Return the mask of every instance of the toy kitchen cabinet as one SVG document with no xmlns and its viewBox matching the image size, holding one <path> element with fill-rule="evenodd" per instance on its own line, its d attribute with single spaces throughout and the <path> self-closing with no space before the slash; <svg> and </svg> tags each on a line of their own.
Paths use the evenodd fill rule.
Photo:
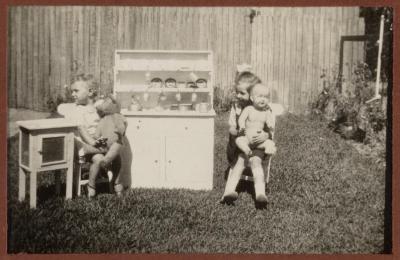
<svg viewBox="0 0 400 260">
<path fill-rule="evenodd" d="M 134 50 L 117 50 L 115 53 L 114 92 L 122 108 L 121 113 L 127 118 L 128 124 L 126 135 L 132 151 L 131 177 L 132 187 L 161 188 L 182 188 L 208 190 L 212 189 L 213 183 L 214 122 L 215 114 L 213 107 L 213 70 L 212 53 L 208 51 L 172 51 Z"/>
</svg>

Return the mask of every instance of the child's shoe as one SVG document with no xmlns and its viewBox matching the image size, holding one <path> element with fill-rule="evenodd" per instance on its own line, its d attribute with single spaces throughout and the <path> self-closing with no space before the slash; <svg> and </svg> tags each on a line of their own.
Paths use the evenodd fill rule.
<svg viewBox="0 0 400 260">
<path fill-rule="evenodd" d="M 235 191 L 231 192 L 227 194 L 226 194 L 221 198 L 220 202 L 223 204 L 231 204 L 236 200 L 238 199 L 238 193 Z"/>
<path fill-rule="evenodd" d="M 114 190 L 117 196 L 120 197 L 123 195 L 124 189 L 123 185 L 121 184 L 117 184 L 114 186 Z"/>
<path fill-rule="evenodd" d="M 261 204 L 267 204 L 268 202 L 267 196 L 263 194 L 260 194 L 256 196 L 256 202 L 257 202 Z"/>
</svg>

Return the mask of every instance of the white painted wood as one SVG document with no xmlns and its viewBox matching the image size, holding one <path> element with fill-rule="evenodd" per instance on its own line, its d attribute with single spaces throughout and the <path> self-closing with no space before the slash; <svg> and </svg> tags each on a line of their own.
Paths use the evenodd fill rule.
<svg viewBox="0 0 400 260">
<path fill-rule="evenodd" d="M 169 110 L 161 111 L 129 111 L 125 109 L 124 109 L 120 111 L 124 116 L 128 116 L 147 117 L 177 117 L 181 118 L 190 117 L 214 117 L 216 114 L 214 110 L 210 110 L 207 112 L 203 113 L 195 111 L 167 111 Z"/>
<path fill-rule="evenodd" d="M 142 117 L 126 116 L 128 123 L 126 134 L 132 149 L 132 158 L 131 173 L 132 187 L 161 188 L 177 188 L 200 189 L 208 190 L 212 189 L 213 175 L 214 122 L 214 117 L 205 118 L 197 117 L 184 118 L 180 117 Z"/>
<path fill-rule="evenodd" d="M 203 101 L 208 103 L 211 110 L 213 105 L 213 89 L 214 85 L 212 51 L 206 51 L 157 50 L 115 50 L 115 56 L 114 79 L 114 87 L 113 92 L 116 97 L 120 99 L 123 109 L 129 107 L 128 103 L 124 100 L 126 96 L 132 94 L 139 95 L 147 94 L 156 98 L 150 102 L 151 107 L 154 108 L 158 99 L 157 93 L 163 92 L 168 93 L 198 93 Z M 160 78 L 164 81 L 168 78 L 174 78 L 177 83 L 182 82 L 186 87 L 186 84 L 200 78 L 207 80 L 207 87 L 194 89 L 189 87 L 181 88 L 165 88 L 165 84 L 162 84 L 162 88 L 150 88 L 149 81 L 154 78 Z M 167 95 L 168 103 L 171 104 L 181 102 L 175 99 L 175 94 Z M 147 99 L 142 98 L 141 103 L 149 104 Z"/>
<path fill-rule="evenodd" d="M 74 144 L 74 133 L 76 125 L 68 120 L 50 119 L 43 119 L 39 120 L 35 120 L 19 121 L 18 124 L 20 128 L 20 136 L 23 129 L 28 133 L 29 145 L 29 165 L 23 165 L 19 157 L 19 200 L 22 201 L 25 199 L 26 181 L 26 175 L 30 173 L 30 185 L 29 189 L 30 197 L 30 207 L 35 209 L 37 201 L 36 195 L 37 189 L 37 176 L 40 172 L 66 169 L 66 199 L 72 198 L 73 166 Z M 43 162 L 43 156 L 46 151 L 42 151 L 44 138 L 53 138 L 58 137 L 62 138 L 64 147 L 62 160 L 56 160 L 47 162 Z M 20 157 L 21 157 L 24 145 L 20 144 Z M 56 182 L 58 182 L 58 173 L 56 173 Z M 20 137 L 20 143 L 23 139 Z"/>
<path fill-rule="evenodd" d="M 179 136 L 166 136 L 166 182 L 169 187 L 199 189 L 197 188 L 212 190 L 212 169 L 210 169 L 211 163 L 213 160 L 210 150 L 211 145 L 209 136 L 204 134 L 187 134 Z"/>
<path fill-rule="evenodd" d="M 126 135 L 132 152 L 131 175 L 131 187 L 164 188 L 212 189 L 213 171 L 214 127 L 213 93 L 214 81 L 212 51 L 160 50 L 115 50 L 114 83 L 114 94 L 121 103 L 122 108 L 121 113 L 127 118 L 128 124 Z M 207 88 L 149 88 L 149 80 L 156 77 L 163 79 L 173 78 L 178 82 L 187 83 L 193 81 L 197 78 L 207 79 Z M 132 94 L 143 107 L 144 111 L 131 111 L 127 110 Z M 165 110 L 155 109 L 162 92 L 164 92 L 166 101 Z M 171 110 L 179 104 L 189 104 L 193 110 L 189 111 Z M 207 103 L 209 109 L 203 113 L 197 108 L 199 103 Z M 196 98 L 192 99 L 193 93 L 196 93 Z"/>
<path fill-rule="evenodd" d="M 24 169 L 21 167 L 19 167 L 19 185 L 18 198 L 21 202 L 25 200 L 26 194 L 26 177 Z"/>
<path fill-rule="evenodd" d="M 70 120 L 69 120 L 62 118 L 58 118 L 54 119 L 45 119 L 31 120 L 17 121 L 16 124 L 21 127 L 25 128 L 29 130 L 53 129 L 60 128 L 67 128 L 76 127 L 76 123 Z"/>
</svg>

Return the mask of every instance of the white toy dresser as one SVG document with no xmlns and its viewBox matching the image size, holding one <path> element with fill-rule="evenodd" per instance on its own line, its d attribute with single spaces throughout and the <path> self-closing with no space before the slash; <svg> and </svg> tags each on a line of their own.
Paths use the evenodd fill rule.
<svg viewBox="0 0 400 260">
<path fill-rule="evenodd" d="M 126 133 L 132 153 L 131 176 L 132 187 L 161 188 L 183 188 L 208 190 L 212 189 L 213 183 L 214 118 L 215 114 L 213 107 L 213 68 L 212 53 L 208 51 L 187 51 L 117 50 L 115 54 L 114 83 L 114 93 L 122 107 L 121 113 L 127 118 L 128 126 Z"/>
</svg>

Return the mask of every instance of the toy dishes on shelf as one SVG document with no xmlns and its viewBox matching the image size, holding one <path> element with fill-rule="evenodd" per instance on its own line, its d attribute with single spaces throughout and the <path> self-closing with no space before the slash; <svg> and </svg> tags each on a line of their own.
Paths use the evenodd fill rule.
<svg viewBox="0 0 400 260">
<path fill-rule="evenodd" d="M 193 103 L 197 101 L 197 94 L 193 92 L 191 96 L 191 100 Z"/>
<path fill-rule="evenodd" d="M 180 92 L 177 92 L 175 95 L 176 101 L 179 102 L 181 101 L 182 97 Z"/>
<path fill-rule="evenodd" d="M 150 88 L 161 88 L 163 86 L 163 82 L 162 79 L 158 78 L 153 78 L 150 83 Z"/>
<path fill-rule="evenodd" d="M 209 109 L 209 104 L 205 102 L 201 103 L 199 103 L 199 106 L 198 111 L 201 113 L 207 113 Z"/>
<path fill-rule="evenodd" d="M 182 81 L 178 81 L 180 82 L 177 82 L 177 87 L 181 89 L 182 88 L 186 88 L 186 83 Z"/>
<path fill-rule="evenodd" d="M 149 94 L 147 91 L 143 93 L 143 100 L 144 102 L 148 102 L 149 98 Z"/>
<path fill-rule="evenodd" d="M 192 71 L 189 75 L 189 76 L 192 82 L 193 81 L 194 82 L 198 80 L 198 76 L 193 72 Z"/>
<path fill-rule="evenodd" d="M 142 107 L 139 101 L 138 102 L 138 98 L 134 95 L 132 95 L 131 99 L 131 103 L 129 107 L 128 108 L 129 111 L 141 111 L 142 109 Z"/>
<path fill-rule="evenodd" d="M 179 104 L 179 111 L 188 111 L 192 110 L 192 104 L 185 104 L 181 103 L 183 104 Z"/>
<path fill-rule="evenodd" d="M 172 78 L 169 78 L 165 80 L 165 87 L 168 88 L 176 88 L 176 80 Z"/>
<path fill-rule="evenodd" d="M 148 87 L 150 84 L 151 74 L 148 70 L 145 74 L 145 82 Z"/>
<path fill-rule="evenodd" d="M 198 79 L 196 82 L 196 86 L 199 88 L 207 88 L 207 80 L 205 79 Z"/>
<path fill-rule="evenodd" d="M 196 84 L 194 83 L 196 82 L 189 81 L 191 82 L 187 82 L 186 84 L 188 88 L 197 88 Z"/>
<path fill-rule="evenodd" d="M 179 108 L 179 104 L 172 104 L 170 108 L 170 110 L 178 110 Z"/>
<path fill-rule="evenodd" d="M 156 109 L 156 111 L 168 110 L 169 108 L 169 106 L 167 104 L 167 98 L 166 94 L 162 91 L 159 96 L 158 101 L 158 103 L 155 109 Z"/>
</svg>

